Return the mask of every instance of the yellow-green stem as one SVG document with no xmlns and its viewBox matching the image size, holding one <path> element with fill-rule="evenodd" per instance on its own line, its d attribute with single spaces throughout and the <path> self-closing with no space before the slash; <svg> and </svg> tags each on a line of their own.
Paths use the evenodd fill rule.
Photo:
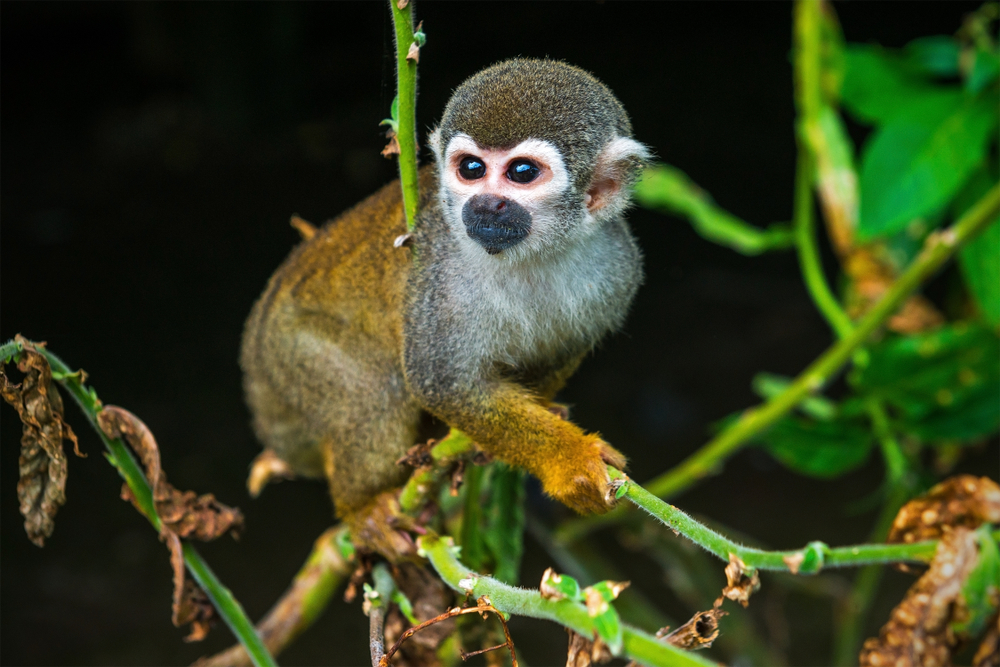
<svg viewBox="0 0 1000 667">
<path fill-rule="evenodd" d="M 401 9 L 396 0 L 389 0 L 395 32 L 397 57 L 397 82 L 398 120 L 397 139 L 400 151 L 398 158 L 399 169 L 407 227 L 409 231 L 413 230 L 416 220 L 419 199 L 415 110 L 416 104 L 416 79 L 417 61 L 406 58 L 414 41 L 413 18 L 413 4 L 412 0 Z"/>
</svg>

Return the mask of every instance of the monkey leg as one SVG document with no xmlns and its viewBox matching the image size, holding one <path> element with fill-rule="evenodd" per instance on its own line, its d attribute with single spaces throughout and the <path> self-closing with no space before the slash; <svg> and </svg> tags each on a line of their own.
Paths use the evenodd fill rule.
<svg viewBox="0 0 1000 667">
<path fill-rule="evenodd" d="M 449 396 L 449 407 L 435 410 L 441 418 L 467 434 L 486 451 L 509 464 L 523 468 L 540 479 L 546 493 L 580 513 L 604 513 L 613 506 L 613 498 L 609 498 L 610 479 L 607 472 L 606 463 L 622 469 L 625 464 L 625 457 L 595 434 L 587 434 L 549 409 L 549 405 L 516 384 L 501 381 L 482 384 L 457 396 Z"/>
</svg>

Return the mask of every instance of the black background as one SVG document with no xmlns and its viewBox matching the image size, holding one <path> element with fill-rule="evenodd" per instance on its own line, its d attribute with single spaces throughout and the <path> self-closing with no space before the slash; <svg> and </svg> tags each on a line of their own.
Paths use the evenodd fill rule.
<svg viewBox="0 0 1000 667">
<path fill-rule="evenodd" d="M 156 433 L 171 481 L 243 508 L 248 527 L 240 543 L 225 539 L 199 548 L 255 619 L 279 596 L 333 515 L 323 485 L 301 481 L 271 486 L 254 502 L 245 493 L 246 467 L 258 451 L 242 400 L 237 355 L 242 322 L 269 276 L 298 239 L 286 222 L 292 212 L 318 224 L 393 179 L 395 165 L 378 156 L 384 142 L 376 123 L 387 114 L 394 90 L 390 19 L 383 4 L 99 3 L 3 3 L 0 30 L 2 105 L 0 188 L 3 340 L 18 332 L 49 343 L 72 367 L 84 367 L 103 400 L 130 408 Z M 635 136 L 707 189 L 723 207 L 759 224 L 790 219 L 795 151 L 790 61 L 791 4 L 465 3 L 425 2 L 416 7 L 430 39 L 420 58 L 419 127 L 429 129 L 454 86 L 489 63 L 514 55 L 559 57 L 592 71 L 616 92 L 633 119 Z M 830 334 L 810 303 L 791 252 L 748 259 L 702 240 L 682 221 L 635 209 L 630 218 L 646 254 L 647 279 L 625 328 L 585 363 L 564 394 L 579 424 L 599 432 L 630 456 L 635 477 L 642 481 L 672 466 L 704 442 L 711 422 L 755 402 L 749 379 L 760 370 L 793 375 L 830 343 Z M 232 642 L 222 625 L 201 645 L 186 645 L 170 622 L 170 575 L 166 551 L 140 515 L 117 497 L 120 481 L 74 406 L 67 409 L 89 459 L 71 459 L 67 501 L 44 550 L 24 537 L 16 500 L 18 421 L 9 407 L 2 414 L 2 653 L 3 664 L 181 664 Z M 865 540 L 874 512 L 856 506 L 877 491 L 882 469 L 875 456 L 864 469 L 830 482 L 787 474 L 761 452 L 746 450 L 680 500 L 682 506 L 776 547 L 795 547 L 817 538 L 833 545 Z M 837 4 L 847 40 L 899 46 L 916 36 L 953 32 L 974 3 Z M 337 598 L 314 628 L 281 657 L 284 664 L 365 664 L 367 619 Z M 828 599 L 789 596 L 790 661 L 818 665 L 829 659 L 832 610 Z M 562 664 L 565 633 L 551 624 L 516 619 L 514 637 L 528 665 Z M 601 540 L 638 586 L 677 618 L 690 613 L 664 587 L 653 565 Z M 892 572 L 868 626 L 873 633 L 910 580 Z M 960 469 L 996 475 L 997 447 L 971 451 Z M 530 539 L 522 580 L 530 586 L 551 561 Z M 534 489 L 532 507 L 557 516 Z"/>
</svg>

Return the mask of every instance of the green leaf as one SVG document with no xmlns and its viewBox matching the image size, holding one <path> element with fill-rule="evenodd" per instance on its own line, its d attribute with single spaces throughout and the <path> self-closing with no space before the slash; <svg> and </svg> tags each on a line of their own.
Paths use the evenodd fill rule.
<svg viewBox="0 0 1000 667">
<path fill-rule="evenodd" d="M 955 38 L 945 35 L 937 35 L 919 38 L 908 43 L 904 48 L 907 63 L 922 73 L 938 77 L 954 77 L 959 75 L 959 67 L 960 45 Z"/>
<path fill-rule="evenodd" d="M 697 233 L 708 240 L 730 248 L 746 255 L 755 255 L 771 250 L 791 247 L 795 241 L 790 229 L 782 225 L 773 225 L 764 231 L 734 216 L 720 208 L 712 200 L 710 195 L 693 183 L 683 172 L 669 165 L 661 164 L 646 169 L 634 192 L 637 203 L 646 208 L 665 211 L 688 219 Z"/>
<path fill-rule="evenodd" d="M 810 420 L 797 417 L 786 417 L 758 437 L 768 452 L 785 466 L 799 473 L 815 477 L 826 478 L 838 476 L 862 465 L 869 455 L 873 442 L 872 437 L 867 428 L 857 423 L 844 420 L 828 422 Z"/>
<path fill-rule="evenodd" d="M 968 244 L 959 251 L 959 265 L 966 283 L 980 313 L 985 321 L 994 327 L 1000 326 L 1000 215 L 995 221 Z M 974 174 L 956 199 L 954 207 L 956 219 L 961 216 L 985 194 L 999 180 L 995 164 L 980 169 Z"/>
<path fill-rule="evenodd" d="M 974 61 L 965 82 L 965 88 L 972 93 L 977 93 L 984 89 L 995 80 L 1000 72 L 1000 52 L 983 49 L 977 49 L 974 53 Z"/>
<path fill-rule="evenodd" d="M 494 577 L 513 586 L 518 582 L 519 568 L 523 552 L 524 515 L 524 473 L 500 463 L 493 463 L 490 484 L 489 504 L 486 510 L 487 529 L 483 536 L 494 563 Z"/>
<path fill-rule="evenodd" d="M 613 655 L 619 655 L 623 647 L 623 631 L 618 612 L 613 607 L 609 605 L 606 610 L 593 618 L 594 625 L 598 635 L 607 645 Z"/>
<path fill-rule="evenodd" d="M 463 556 L 463 560 L 470 569 L 477 571 L 481 569 L 486 556 L 486 547 L 483 534 L 482 515 L 483 511 L 481 495 L 482 481 L 484 470 L 483 466 L 469 465 L 465 471 L 462 487 L 464 498 L 460 537 Z"/>
<path fill-rule="evenodd" d="M 841 90 L 841 105 L 860 120 L 870 123 L 885 123 L 908 110 L 911 106 L 939 93 L 939 87 L 935 86 L 918 76 L 919 70 L 909 65 L 906 59 L 899 54 L 876 45 L 847 44 L 844 53 L 844 78 Z"/>
<path fill-rule="evenodd" d="M 420 622 L 416 617 L 413 610 L 412 604 L 408 597 L 401 591 L 397 587 L 392 594 L 392 601 L 398 605 L 400 611 L 411 624 L 415 626 Z"/>
<path fill-rule="evenodd" d="M 1000 339 L 985 326 L 958 323 L 930 332 L 908 336 L 889 336 L 869 349 L 869 364 L 851 377 L 857 391 L 881 399 L 891 406 L 897 416 L 896 428 L 927 441 L 972 440 L 988 435 L 996 430 L 1000 422 Z"/>
<path fill-rule="evenodd" d="M 567 599 L 578 602 L 583 600 L 583 595 L 580 587 L 578 581 L 569 575 L 557 573 L 549 567 L 544 574 L 540 587 L 543 597 L 554 599 Z"/>
<path fill-rule="evenodd" d="M 979 554 L 975 565 L 963 584 L 961 594 L 965 602 L 966 613 L 960 622 L 953 622 L 951 626 L 958 636 L 976 637 L 983 632 L 997 610 L 997 601 L 1000 595 L 1000 552 L 996 543 L 992 538 L 990 524 L 984 524 L 976 532 Z"/>
<path fill-rule="evenodd" d="M 947 205 L 977 166 L 982 163 L 997 122 L 996 100 L 985 99 L 969 100 L 961 92 L 940 92 L 914 102 L 894 116 L 891 122 L 880 128 L 865 148 L 860 174 L 861 192 L 859 231 L 864 238 L 888 235 L 901 231 L 914 220 L 932 215 Z"/>
</svg>

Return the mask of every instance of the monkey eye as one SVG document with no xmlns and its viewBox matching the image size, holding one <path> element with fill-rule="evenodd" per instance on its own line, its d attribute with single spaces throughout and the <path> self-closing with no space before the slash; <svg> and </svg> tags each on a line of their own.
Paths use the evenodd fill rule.
<svg viewBox="0 0 1000 667">
<path fill-rule="evenodd" d="M 511 163 L 506 172 L 507 178 L 512 181 L 518 183 L 528 183 L 534 180 L 538 175 L 540 171 L 539 167 L 534 163 L 528 160 L 520 159 Z"/>
<path fill-rule="evenodd" d="M 485 175 L 486 167 L 484 163 L 478 158 L 469 156 L 462 159 L 459 166 L 459 172 L 462 177 L 467 180 L 476 180 L 481 178 Z"/>
</svg>

